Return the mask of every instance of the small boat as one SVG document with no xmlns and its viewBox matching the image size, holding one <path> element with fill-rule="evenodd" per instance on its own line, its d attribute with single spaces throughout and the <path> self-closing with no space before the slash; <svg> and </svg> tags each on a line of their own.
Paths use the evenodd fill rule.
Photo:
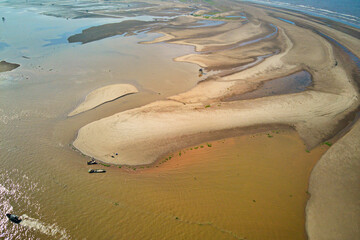
<svg viewBox="0 0 360 240">
<path fill-rule="evenodd" d="M 87 161 L 87 165 L 93 165 L 98 163 L 94 160 L 96 159 L 91 159 L 93 160 Z"/>
<path fill-rule="evenodd" d="M 88 172 L 91 173 L 104 173 L 107 171 L 103 169 L 89 169 Z"/>
<path fill-rule="evenodd" d="M 202 68 L 200 68 L 199 71 L 199 77 L 202 77 L 204 73 Z"/>
<path fill-rule="evenodd" d="M 21 218 L 16 215 L 7 213 L 6 215 L 9 219 L 11 221 L 17 224 L 19 224 L 22 220 Z"/>
</svg>

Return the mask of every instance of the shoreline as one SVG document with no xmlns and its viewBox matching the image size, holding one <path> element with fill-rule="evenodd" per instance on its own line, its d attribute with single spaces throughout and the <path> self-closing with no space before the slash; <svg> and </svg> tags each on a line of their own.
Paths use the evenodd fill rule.
<svg viewBox="0 0 360 240">
<path fill-rule="evenodd" d="M 224 140 L 239 137 L 248 135 L 265 134 L 266 132 L 273 131 L 289 132 L 293 131 L 296 132 L 295 128 L 288 125 L 279 125 L 276 124 L 272 125 L 267 125 L 251 126 L 245 130 L 244 128 L 234 129 L 216 132 L 216 133 L 213 132 L 210 134 L 218 136 L 214 138 L 214 136 L 207 138 L 207 142 L 221 141 Z M 101 164 L 99 165 L 108 165 L 112 167 L 126 167 L 130 169 L 135 167 L 136 168 L 148 168 L 152 169 L 155 167 L 159 167 L 159 163 L 163 162 L 163 159 L 172 154 L 180 150 L 188 148 L 194 145 L 187 145 L 180 149 L 174 149 L 174 151 L 169 151 L 158 157 L 155 161 L 148 164 L 136 165 L 131 165 L 111 163 L 102 161 L 98 159 L 95 160 Z M 82 152 L 72 145 L 73 149 L 82 155 Z M 88 158 L 93 157 L 91 156 L 87 156 Z"/>
<path fill-rule="evenodd" d="M 249 2 L 249 4 L 255 5 L 262 8 L 271 9 L 274 11 L 279 12 L 286 12 L 291 15 L 301 15 L 306 17 L 312 19 L 312 21 L 318 21 L 323 23 L 324 25 L 329 24 L 331 25 L 331 28 L 333 28 L 343 32 L 347 34 L 349 34 L 355 37 L 357 37 L 353 35 L 360 29 L 360 26 L 356 27 L 353 26 L 349 24 L 347 24 L 343 22 L 339 19 L 331 19 L 324 16 L 319 16 L 308 14 L 310 13 L 302 12 L 301 10 L 289 9 L 282 7 L 269 5 L 254 3 L 256 2 Z"/>
</svg>

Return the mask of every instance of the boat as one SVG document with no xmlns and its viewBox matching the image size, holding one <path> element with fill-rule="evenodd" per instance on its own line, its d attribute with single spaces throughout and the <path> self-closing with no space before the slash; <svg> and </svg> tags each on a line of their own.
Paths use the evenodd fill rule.
<svg viewBox="0 0 360 240">
<path fill-rule="evenodd" d="M 93 160 L 87 161 L 87 165 L 93 165 L 98 163 L 94 160 L 96 159 L 91 159 Z"/>
<path fill-rule="evenodd" d="M 11 221 L 17 224 L 19 224 L 22 220 L 21 218 L 16 215 L 8 213 L 6 215 L 9 219 Z"/>
<path fill-rule="evenodd" d="M 107 171 L 103 169 L 89 169 L 88 172 L 91 173 L 104 173 Z"/>
</svg>

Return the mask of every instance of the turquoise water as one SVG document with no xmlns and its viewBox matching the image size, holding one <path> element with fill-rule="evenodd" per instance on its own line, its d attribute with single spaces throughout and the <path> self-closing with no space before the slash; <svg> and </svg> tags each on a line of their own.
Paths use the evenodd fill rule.
<svg viewBox="0 0 360 240">
<path fill-rule="evenodd" d="M 295 25 L 295 23 L 289 20 L 282 18 L 277 18 L 285 22 Z"/>
<path fill-rule="evenodd" d="M 201 24 L 199 25 L 191 26 L 188 28 L 195 28 L 204 27 L 217 26 L 222 24 L 226 22 L 222 21 L 208 20 L 207 20 L 199 20 L 201 21 L 197 21 L 196 24 Z"/>
<path fill-rule="evenodd" d="M 241 18 L 246 19 L 246 17 L 244 16 L 225 16 L 225 18 Z"/>
</svg>

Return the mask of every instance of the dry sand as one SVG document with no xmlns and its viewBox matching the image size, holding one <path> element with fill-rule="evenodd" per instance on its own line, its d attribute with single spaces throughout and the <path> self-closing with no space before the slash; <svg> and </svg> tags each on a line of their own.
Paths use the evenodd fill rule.
<svg viewBox="0 0 360 240">
<path fill-rule="evenodd" d="M 353 240 L 360 239 L 360 144 L 360 122 L 358 121 L 350 132 L 332 146 L 322 157 L 313 170 L 310 178 L 309 191 L 311 195 L 306 208 L 306 227 L 310 240 L 335 240 L 342 239 Z"/>
<path fill-rule="evenodd" d="M 80 113 L 87 111 L 107 102 L 123 97 L 130 94 L 137 93 L 138 91 L 136 87 L 132 85 L 128 84 L 112 84 L 114 85 L 110 85 L 100 88 L 99 88 L 93 91 L 88 94 L 83 102 L 71 112 L 67 115 L 69 116 L 73 116 Z"/>
<path fill-rule="evenodd" d="M 317 143 L 330 133 L 326 131 L 337 117 L 338 113 L 352 106 L 352 99 L 337 95 L 310 91 L 302 94 L 294 94 L 289 102 L 286 95 L 253 100 L 224 103 L 207 107 L 201 103 L 187 104 L 171 101 L 161 101 L 111 116 L 89 124 L 80 129 L 74 146 L 86 154 L 109 163 L 133 165 L 149 164 L 157 160 L 159 156 L 171 151 L 188 146 L 188 144 L 196 144 L 198 140 L 192 136 L 213 131 L 224 131 L 235 128 L 249 127 L 264 124 L 287 124 L 297 126 L 298 131 L 306 137 L 310 136 Z M 119 156 L 112 158 L 118 152 Z M 308 109 L 312 109 L 310 115 Z"/>
<path fill-rule="evenodd" d="M 254 67 L 223 77 L 203 82 L 193 89 L 186 93 L 171 97 L 166 101 L 156 102 L 146 106 L 121 113 L 92 123 L 80 129 L 78 136 L 74 143 L 75 147 L 85 154 L 110 163 L 131 165 L 148 164 L 153 162 L 165 153 L 196 143 L 199 139 L 193 136 L 211 132 L 224 131 L 235 128 L 244 128 L 258 125 L 279 124 L 294 126 L 310 149 L 327 139 L 331 137 L 339 122 L 359 106 L 358 93 L 351 75 L 345 68 L 347 62 L 342 62 L 334 48 L 325 39 L 309 30 L 281 22 L 277 22 L 279 30 L 277 41 L 281 41 L 281 53 L 270 57 Z M 221 102 L 221 98 L 235 94 L 252 90 L 259 82 L 293 73 L 301 69 L 305 69 L 312 73 L 314 82 L 311 90 L 301 93 L 227 103 Z M 190 36 L 187 29 L 183 35 L 179 29 L 173 36 Z M 117 151 L 119 157 L 112 157 Z M 209 41 L 207 37 L 204 41 L 208 45 Z M 313 43 L 304 45 L 304 41 Z M 219 29 L 217 34 L 224 34 Z M 169 42 L 177 41 L 176 37 Z M 335 58 L 339 60 L 335 66 Z M 264 11 L 250 9 L 249 11 Z M 265 20 L 272 19 L 266 16 Z"/>
</svg>

